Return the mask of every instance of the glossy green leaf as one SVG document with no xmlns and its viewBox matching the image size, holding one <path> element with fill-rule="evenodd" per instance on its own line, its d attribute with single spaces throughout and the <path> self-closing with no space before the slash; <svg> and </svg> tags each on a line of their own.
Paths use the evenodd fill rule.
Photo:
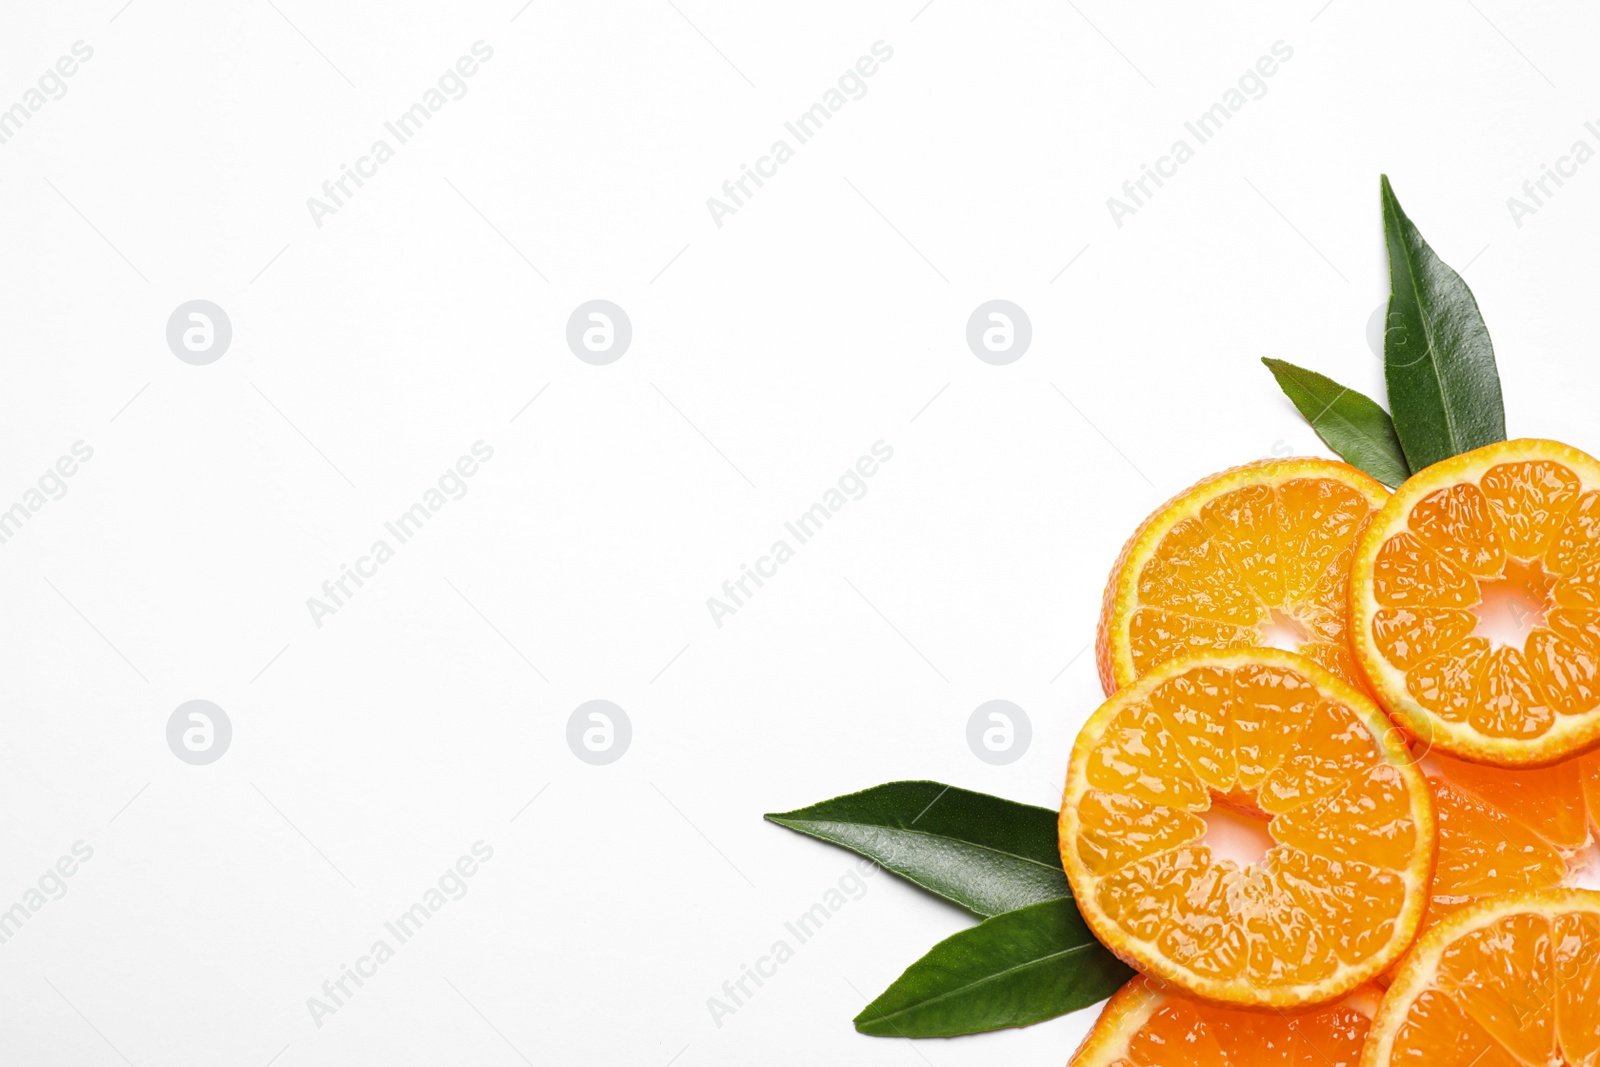
<svg viewBox="0 0 1600 1067">
<path fill-rule="evenodd" d="M 1093 937 L 1070 899 L 1048 901 L 996 916 L 938 943 L 854 1019 L 857 1031 L 876 1036 L 945 1037 L 1037 1023 L 1103 1000 L 1129 979 L 1134 972 Z"/>
<path fill-rule="evenodd" d="M 998 915 L 1033 903 L 1071 895 L 1059 858 L 1056 812 L 929 781 L 906 781 L 886 784 L 794 811 L 764 816 L 773 822 L 867 856 L 894 873 L 981 916 Z"/>
<path fill-rule="evenodd" d="M 1282 390 L 1311 425 L 1319 438 L 1344 460 L 1392 488 L 1398 486 L 1411 472 L 1389 414 L 1373 400 L 1322 375 L 1280 360 L 1264 358 L 1263 362 L 1273 374 Z"/>
<path fill-rule="evenodd" d="M 1438 258 L 1402 210 L 1385 175 L 1380 184 L 1391 289 L 1384 349 L 1388 400 L 1396 432 L 1413 472 L 1471 449 L 1506 439 L 1501 388 L 1491 341 L 1473 294 L 1458 274 Z"/>
</svg>

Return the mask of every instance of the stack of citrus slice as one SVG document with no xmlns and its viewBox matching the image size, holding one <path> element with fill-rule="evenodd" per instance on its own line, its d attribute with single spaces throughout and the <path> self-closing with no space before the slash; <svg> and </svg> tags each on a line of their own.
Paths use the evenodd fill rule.
<svg viewBox="0 0 1600 1067">
<path fill-rule="evenodd" d="M 1100 940 L 1144 973 L 1112 1000 L 1072 1063 L 1077 1067 L 1347 1063 L 1364 1065 L 1600 1067 L 1600 894 L 1573 889 L 1595 856 L 1600 809 L 1600 736 L 1600 462 L 1554 441 L 1518 440 L 1484 447 L 1417 472 L 1394 495 L 1344 463 L 1301 459 L 1248 465 L 1204 481 L 1145 520 L 1120 555 L 1106 590 L 1096 651 L 1108 700 L 1086 723 L 1071 753 L 1060 820 L 1061 857 L 1080 911 Z M 1257 844 L 1241 852 L 1229 824 L 1254 824 Z M 1375 991 L 1390 985 L 1374 1018 Z"/>
</svg>

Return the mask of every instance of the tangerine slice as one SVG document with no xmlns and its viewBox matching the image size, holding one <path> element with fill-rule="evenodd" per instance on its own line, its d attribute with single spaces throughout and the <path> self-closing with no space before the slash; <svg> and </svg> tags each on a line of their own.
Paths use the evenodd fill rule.
<svg viewBox="0 0 1600 1067">
<path fill-rule="evenodd" d="M 1427 785 L 1400 736 L 1369 697 L 1305 657 L 1271 648 L 1205 651 L 1167 662 L 1105 702 L 1086 722 L 1073 748 L 1059 821 L 1061 857 L 1079 909 L 1100 941 L 1145 974 L 1170 982 L 1188 994 L 1220 1004 L 1286 1008 L 1332 1002 L 1389 967 L 1413 939 L 1425 905 L 1437 838 Z M 1255 858 L 1224 856 L 1222 834 L 1210 828 L 1223 814 L 1254 822 L 1260 841 Z"/>
<path fill-rule="evenodd" d="M 1558 762 L 1600 746 L 1600 462 L 1556 441 L 1524 439 L 1490 445 L 1430 466 L 1405 482 L 1367 527 L 1358 542 L 1351 574 L 1351 638 L 1359 667 L 1382 704 L 1401 725 L 1434 748 L 1463 759 L 1502 766 L 1541 766 Z"/>
<path fill-rule="evenodd" d="M 1127 982 L 1109 1001 L 1067 1067 L 1357 1067 L 1364 1040 L 1383 991 L 1374 985 L 1363 986 L 1339 1003 L 1288 1013 L 1270 1013 L 1221 1007 L 1185 998 L 1140 975 Z"/>
<path fill-rule="evenodd" d="M 1490 767 L 1432 754 L 1422 762 L 1435 803 L 1439 845 L 1430 901 L 1421 930 L 1425 932 L 1447 916 L 1488 897 L 1522 891 L 1574 885 L 1595 878 L 1595 829 L 1600 826 L 1600 755 L 1588 755 L 1543 768 L 1517 769 Z"/>
<path fill-rule="evenodd" d="M 1097 657 L 1103 689 L 1107 696 L 1176 655 L 1199 649 L 1272 646 L 1300 652 L 1348 680 L 1358 680 L 1345 636 L 1349 560 L 1357 535 L 1390 494 L 1381 484 L 1350 465 L 1320 458 L 1296 458 L 1252 463 L 1207 478 L 1163 505 L 1139 526 L 1118 557 L 1106 587 L 1097 636 Z"/>
<path fill-rule="evenodd" d="M 1385 994 L 1369 1034 L 1360 1067 L 1529 1067 L 1590 1067 L 1600 1061 L 1600 893 L 1575 889 L 1549 889 L 1489 898 L 1444 920 L 1419 941 Z"/>
</svg>

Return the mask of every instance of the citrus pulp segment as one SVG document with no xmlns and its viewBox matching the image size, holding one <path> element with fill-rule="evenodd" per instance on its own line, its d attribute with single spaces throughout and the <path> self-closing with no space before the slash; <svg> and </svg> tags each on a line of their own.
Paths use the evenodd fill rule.
<svg viewBox="0 0 1600 1067">
<path fill-rule="evenodd" d="M 1183 997 L 1137 975 L 1112 997 L 1067 1067 L 1357 1067 L 1363 1044 L 1382 991 L 1369 983 L 1337 1003 L 1289 1013 L 1265 1012 L 1221 1007 Z"/>
<path fill-rule="evenodd" d="M 1373 1021 L 1361 1063 L 1365 1067 L 1591 1067 L 1600 1062 L 1600 894 L 1578 889 L 1550 889 L 1490 898 L 1452 915 L 1421 938 L 1393 980 Z"/>
<path fill-rule="evenodd" d="M 1581 452 L 1552 441 L 1525 439 L 1486 446 L 1426 468 L 1401 485 L 1358 540 L 1350 584 L 1351 639 L 1360 669 L 1391 716 L 1431 747 L 1471 761 L 1506 766 L 1535 766 L 1552 764 L 1600 745 L 1600 463 Z"/>
<path fill-rule="evenodd" d="M 1435 754 L 1421 762 L 1434 798 L 1439 845 L 1430 901 L 1423 925 L 1424 931 L 1455 912 L 1481 900 L 1510 893 L 1572 884 L 1581 876 L 1595 877 L 1596 829 L 1600 827 L 1600 754 L 1588 755 L 1543 768 L 1498 768 L 1461 761 Z"/>
<path fill-rule="evenodd" d="M 1270 648 L 1204 651 L 1166 663 L 1109 699 L 1089 718 L 1072 749 L 1059 825 L 1062 860 L 1080 912 L 1103 944 L 1146 973 L 1216 1003 L 1286 1008 L 1330 1002 L 1386 969 L 1411 942 L 1422 915 L 1437 841 L 1428 787 L 1399 736 L 1368 696 L 1304 657 Z M 1264 824 L 1266 850 L 1251 863 L 1213 854 L 1206 819 L 1213 806 L 1256 817 Z"/>
<path fill-rule="evenodd" d="M 1349 656 L 1346 628 L 1348 568 L 1357 535 L 1390 494 L 1380 483 L 1348 464 L 1318 458 L 1295 458 L 1250 464 L 1207 478 L 1161 507 L 1141 524 L 1117 558 L 1106 588 L 1097 635 L 1097 655 L 1103 690 L 1109 695 L 1168 659 L 1198 649 L 1273 646 L 1301 652 L 1348 680 L 1357 678 Z"/>
</svg>

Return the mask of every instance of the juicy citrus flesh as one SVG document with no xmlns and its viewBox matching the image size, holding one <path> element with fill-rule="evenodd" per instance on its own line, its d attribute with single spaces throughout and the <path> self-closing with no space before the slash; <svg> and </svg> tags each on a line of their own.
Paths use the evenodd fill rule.
<svg viewBox="0 0 1600 1067">
<path fill-rule="evenodd" d="M 1067 1067 L 1356 1067 L 1382 990 L 1366 985 L 1337 1003 L 1289 1013 L 1231 1009 L 1183 997 L 1139 975 L 1113 996 Z"/>
<path fill-rule="evenodd" d="M 1496 897 L 1454 914 L 1421 939 L 1387 991 L 1370 1031 L 1361 1063 L 1363 1067 L 1589 1067 L 1600 1064 L 1600 892 L 1555 888 Z"/>
<path fill-rule="evenodd" d="M 1369 697 L 1304 657 L 1270 648 L 1203 652 L 1169 662 L 1112 697 L 1088 719 L 1073 749 L 1060 818 L 1060 853 L 1080 911 L 1101 941 L 1136 967 L 1197 997 L 1225 1004 L 1285 1007 L 1325 1003 L 1387 969 L 1413 938 L 1421 917 L 1434 856 L 1435 832 L 1427 786 L 1400 737 Z M 1258 862 L 1245 865 L 1214 855 L 1206 840 L 1205 814 L 1216 803 L 1261 818 L 1272 843 Z"/>
<path fill-rule="evenodd" d="M 1390 714 L 1437 749 L 1480 763 L 1531 766 L 1554 763 L 1600 745 L 1600 463 L 1573 448 L 1543 440 L 1517 440 L 1488 446 L 1426 468 L 1404 484 L 1372 522 L 1358 544 L 1351 586 L 1352 641 L 1363 673 Z"/>
<path fill-rule="evenodd" d="M 1300 652 L 1347 680 L 1357 679 L 1346 636 L 1348 570 L 1357 536 L 1389 495 L 1382 485 L 1348 464 L 1316 458 L 1294 458 L 1246 465 L 1208 478 L 1166 504 L 1140 525 L 1115 564 L 1106 590 L 1097 640 L 1102 685 L 1108 696 L 1158 665 L 1186 652 L 1211 648 L 1278 647 Z"/>
<path fill-rule="evenodd" d="M 1422 765 L 1434 798 L 1439 844 L 1431 898 L 1422 928 L 1424 932 L 1449 915 L 1482 900 L 1517 892 L 1562 886 L 1596 878 L 1596 828 L 1600 826 L 1600 755 L 1588 755 L 1543 768 L 1497 768 L 1432 755 Z"/>
</svg>

